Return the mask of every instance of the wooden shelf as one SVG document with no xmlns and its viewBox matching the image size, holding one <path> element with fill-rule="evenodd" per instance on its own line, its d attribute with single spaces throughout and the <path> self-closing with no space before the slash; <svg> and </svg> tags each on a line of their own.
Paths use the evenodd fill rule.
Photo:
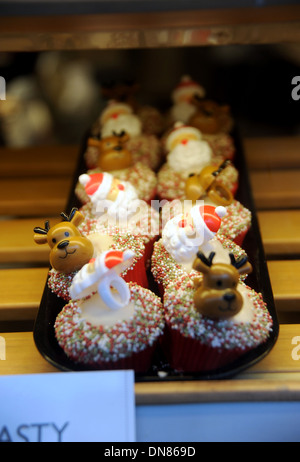
<svg viewBox="0 0 300 462">
<path fill-rule="evenodd" d="M 78 50 L 177 47 L 212 45 L 263 43 L 288 43 L 300 41 L 300 6 L 292 5 L 271 6 L 258 8 L 224 8 L 200 9 L 176 11 L 154 11 L 105 14 L 81 14 L 30 16 L 21 16 L 5 17 L 5 13 L 0 19 L 0 51 Z"/>
</svg>

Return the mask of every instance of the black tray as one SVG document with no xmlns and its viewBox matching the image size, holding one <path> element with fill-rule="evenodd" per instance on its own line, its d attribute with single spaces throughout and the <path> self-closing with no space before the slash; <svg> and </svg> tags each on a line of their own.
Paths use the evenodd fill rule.
<svg viewBox="0 0 300 462">
<path fill-rule="evenodd" d="M 267 341 L 226 366 L 212 371 L 194 374 L 178 373 L 171 370 L 162 353 L 158 348 L 151 370 L 144 374 L 135 374 L 135 382 L 156 381 L 201 380 L 229 378 L 258 362 L 268 354 L 276 342 L 279 332 L 279 328 L 269 276 L 256 213 L 251 192 L 248 174 L 241 142 L 236 129 L 233 135 L 236 148 L 234 163 L 239 172 L 239 187 L 235 198 L 252 212 L 252 224 L 246 236 L 242 246 L 247 253 L 254 270 L 247 278 L 246 283 L 257 292 L 261 292 L 273 321 L 273 329 Z M 96 369 L 72 361 L 67 357 L 56 341 L 53 326 L 57 315 L 61 310 L 66 302 L 51 292 L 46 283 L 33 330 L 35 344 L 42 356 L 50 363 L 62 371 L 83 371 Z M 66 212 L 70 211 L 73 206 L 80 206 L 74 194 L 74 189 L 80 174 L 86 172 L 86 168 L 83 156 L 87 140 L 84 140 L 73 182 L 71 189 Z"/>
</svg>

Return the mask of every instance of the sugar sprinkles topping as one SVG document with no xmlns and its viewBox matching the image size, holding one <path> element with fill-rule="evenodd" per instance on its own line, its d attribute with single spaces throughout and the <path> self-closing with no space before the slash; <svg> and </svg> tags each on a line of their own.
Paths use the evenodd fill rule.
<svg viewBox="0 0 300 462">
<path fill-rule="evenodd" d="M 48 280 L 47 282 L 49 289 L 59 297 L 65 300 L 69 300 L 70 296 L 69 295 L 69 288 L 71 284 L 76 273 L 77 272 L 67 273 L 62 273 L 52 268 L 49 272 L 48 275 Z"/>
<path fill-rule="evenodd" d="M 186 275 L 187 273 L 183 266 L 176 262 L 176 261 L 163 246 L 162 239 L 161 239 L 154 243 L 152 256 L 151 259 L 151 271 L 156 281 L 165 285 L 174 280 Z M 217 238 L 221 243 L 224 249 L 234 254 L 235 258 L 239 257 L 246 254 L 244 250 L 230 239 L 220 234 L 218 234 Z M 189 273 L 190 276 L 199 276 L 198 272 L 192 269 Z M 241 280 L 245 279 L 248 275 L 242 275 Z"/>
<path fill-rule="evenodd" d="M 130 320 L 124 321 L 121 320 L 112 327 L 98 326 L 94 326 L 80 317 L 80 308 L 76 302 L 72 301 L 64 307 L 57 317 L 54 327 L 57 340 L 60 345 L 71 359 L 88 364 L 95 364 L 103 362 L 116 361 L 122 358 L 126 358 L 135 352 L 139 352 L 154 344 L 158 338 L 163 334 L 164 324 L 162 307 L 160 298 L 148 289 L 144 289 L 134 283 L 129 283 L 131 294 L 131 299 L 134 303 L 135 307 L 134 315 Z"/>
<path fill-rule="evenodd" d="M 243 350 L 247 348 L 253 348 L 267 339 L 272 329 L 272 318 L 262 297 L 261 293 L 257 293 L 252 289 L 245 285 L 253 305 L 253 317 L 252 322 L 234 323 L 230 320 L 214 320 L 204 316 L 197 312 L 194 308 L 193 296 L 195 291 L 192 278 L 184 276 L 179 280 L 171 282 L 164 292 L 164 308 L 166 323 L 170 325 L 172 329 L 178 330 L 183 336 L 196 339 L 215 348 L 230 349 L 238 348 Z"/>
</svg>

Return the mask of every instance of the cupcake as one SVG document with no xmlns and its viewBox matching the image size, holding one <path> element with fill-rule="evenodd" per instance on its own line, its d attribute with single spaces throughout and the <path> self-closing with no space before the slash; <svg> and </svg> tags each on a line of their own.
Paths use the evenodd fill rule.
<svg viewBox="0 0 300 462">
<path fill-rule="evenodd" d="M 174 125 L 174 129 L 168 133 L 165 143 L 167 153 L 166 157 L 166 161 L 159 170 L 157 174 L 157 192 L 160 199 L 165 199 L 169 200 L 185 198 L 185 183 L 190 174 L 199 174 L 203 168 L 210 166 L 214 169 L 218 169 L 220 158 L 214 158 L 214 154 L 209 144 L 204 140 L 200 131 L 193 127 L 184 125 L 180 121 Z M 218 183 L 225 186 L 235 195 L 238 185 L 238 171 L 231 163 L 227 168 L 222 170 L 217 180 Z M 226 160 L 223 157 L 222 161 Z"/>
<path fill-rule="evenodd" d="M 113 177 L 120 181 L 130 183 L 134 187 L 139 199 L 151 204 L 151 201 L 156 197 L 157 181 L 156 174 L 142 163 L 137 163 L 130 168 L 126 168 L 119 170 L 112 170 L 108 172 L 105 172 L 99 168 L 86 171 L 87 175 L 109 173 Z M 82 184 L 78 182 L 75 187 L 75 195 L 83 205 L 88 202 L 89 198 Z"/>
<path fill-rule="evenodd" d="M 103 233 L 109 232 L 116 227 L 125 234 L 131 234 L 142 238 L 146 248 L 146 262 L 149 260 L 152 250 L 153 243 L 159 235 L 160 218 L 158 212 L 144 201 L 140 200 L 134 187 L 129 182 L 121 182 L 108 173 L 81 174 L 79 178 L 79 182 L 84 188 L 89 200 L 80 210 L 85 215 L 85 222 L 84 226 L 88 226 L 90 232 Z"/>
<path fill-rule="evenodd" d="M 95 369 L 132 369 L 138 373 L 145 373 L 150 369 L 157 344 L 163 334 L 164 324 L 161 300 L 152 292 L 133 283 L 126 283 L 119 275 L 132 257 L 132 253 L 126 251 L 122 252 L 108 251 L 98 256 L 96 260 L 84 266 L 74 279 L 70 291 L 72 299 L 57 316 L 54 327 L 55 335 L 59 345 L 70 359 L 76 363 Z"/>
<path fill-rule="evenodd" d="M 51 268 L 48 275 L 47 284 L 51 291 L 64 300 L 70 300 L 69 289 L 74 277 L 81 268 L 92 259 L 104 250 L 110 249 L 115 250 L 122 250 L 129 247 L 135 254 L 131 267 L 126 269 L 122 275 L 125 280 L 139 283 L 142 285 L 148 286 L 145 263 L 145 246 L 143 240 L 139 236 L 135 236 L 123 234 L 121 236 L 115 229 L 112 233 L 101 234 L 89 233 L 87 229 L 81 229 L 84 222 L 84 215 L 74 207 L 69 215 L 62 213 L 62 221 L 52 226 L 46 220 L 45 228 L 37 227 L 34 228 L 34 241 L 38 244 L 48 244 L 50 248 L 50 254 L 49 256 Z"/>
<path fill-rule="evenodd" d="M 256 292 L 241 281 L 240 276 L 244 271 L 251 272 L 251 265 L 247 264 L 247 259 L 237 260 L 233 256 L 230 264 L 213 263 L 213 254 L 206 258 L 200 252 L 194 262 L 194 270 L 199 271 L 198 277 L 192 278 L 185 275 L 169 284 L 164 293 L 164 309 L 166 325 L 163 347 L 167 359 L 170 365 L 175 371 L 192 373 L 213 372 L 225 367 L 230 369 L 231 365 L 250 351 L 267 341 L 272 330 L 272 320 L 261 294 Z"/>
<path fill-rule="evenodd" d="M 245 251 L 231 240 L 218 233 L 220 229 L 221 223 L 226 212 L 225 207 L 201 206 L 196 205 L 187 213 L 177 215 L 168 221 L 162 231 L 162 238 L 155 242 L 151 259 L 151 272 L 162 294 L 167 285 L 172 281 L 186 274 L 193 276 L 195 272 L 193 266 L 195 255 L 200 249 L 207 255 L 214 251 L 216 262 L 230 263 L 230 254 L 233 253 L 236 258 L 241 255 L 245 255 Z"/>
<path fill-rule="evenodd" d="M 241 246 L 248 231 L 251 225 L 251 221 L 252 215 L 250 210 L 245 207 L 238 201 L 234 198 L 232 193 L 229 188 L 217 181 L 218 177 L 225 168 L 227 168 L 229 161 L 225 160 L 217 169 L 211 166 L 204 167 L 199 174 L 192 174 L 186 179 L 185 186 L 185 200 L 176 199 L 163 205 L 162 210 L 162 228 L 169 219 L 182 212 L 183 210 L 188 212 L 196 203 L 214 206 L 226 206 L 226 215 L 223 217 L 218 234 L 233 240 L 237 244 Z"/>
<path fill-rule="evenodd" d="M 161 159 L 161 144 L 159 138 L 155 135 L 143 132 L 143 123 L 139 116 L 133 112 L 132 107 L 128 104 L 116 101 L 109 101 L 91 131 L 91 136 L 100 138 L 101 139 L 125 132 L 127 135 L 125 142 L 125 148 L 132 154 L 133 163 L 140 162 L 151 169 L 155 170 L 159 166 Z M 94 145 L 88 142 L 87 150 L 84 155 L 88 168 L 94 168 L 95 157 L 97 157 L 96 149 L 92 149 Z"/>
</svg>

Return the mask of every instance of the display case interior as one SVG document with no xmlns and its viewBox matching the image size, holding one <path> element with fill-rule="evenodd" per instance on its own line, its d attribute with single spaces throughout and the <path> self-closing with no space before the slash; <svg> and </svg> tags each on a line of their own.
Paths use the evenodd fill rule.
<svg viewBox="0 0 300 462">
<path fill-rule="evenodd" d="M 299 73 L 300 50 L 299 44 L 257 44 L 161 48 L 101 50 L 24 52 L 2 53 L 0 73 L 6 79 L 6 110 L 1 106 L 1 134 L 2 146 L 9 149 L 34 147 L 42 151 L 45 145 L 54 149 L 63 146 L 80 145 L 95 119 L 106 103 L 102 90 L 104 86 L 108 86 L 115 82 L 137 83 L 139 87 L 136 97 L 141 104 L 152 104 L 163 112 L 168 110 L 171 103 L 171 92 L 183 75 L 189 75 L 204 86 L 208 96 L 223 104 L 229 104 L 236 124 L 237 144 L 242 152 L 243 138 L 294 136 L 299 134 L 300 125 L 296 84 L 292 81 Z M 241 195 L 247 200 L 248 191 L 241 187 Z M 65 209 L 69 204 L 69 188 L 65 198 Z M 34 259 L 24 264 L 31 267 L 36 264 Z M 23 322 L 13 322 L 12 331 Z M 257 265 L 257 273 L 253 276 L 259 278 L 261 269 Z M 32 330 L 34 318 L 28 321 Z M 3 261 L 2 268 L 7 269 L 7 262 Z M 296 260 L 299 251 L 290 257 Z M 293 312 L 293 321 L 299 313 Z M 256 237 L 249 234 L 249 241 Z M 258 210 L 264 210 L 257 202 Z M 278 337 L 275 329 L 274 341 Z M 282 166 L 285 159 L 282 152 Z M 9 102 L 17 103 L 10 107 Z M 31 217 L 36 216 L 33 209 Z M 59 175 L 59 163 L 56 169 Z M 17 212 L 12 218 L 18 218 Z M 69 175 L 74 179 L 72 171 Z"/>
</svg>

